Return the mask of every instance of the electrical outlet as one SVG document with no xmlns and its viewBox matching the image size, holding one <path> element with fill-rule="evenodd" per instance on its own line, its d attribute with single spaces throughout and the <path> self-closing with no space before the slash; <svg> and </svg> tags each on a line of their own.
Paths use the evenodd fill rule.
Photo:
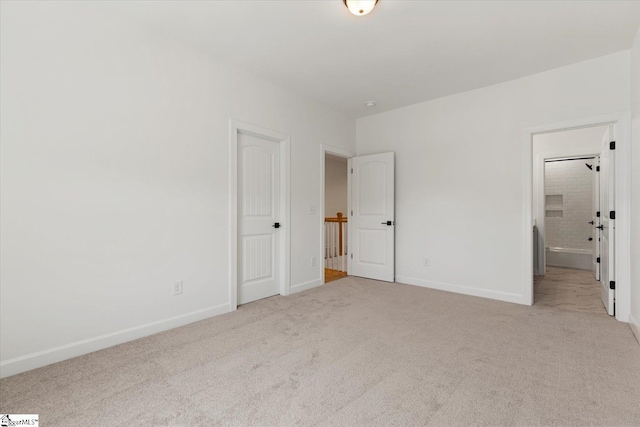
<svg viewBox="0 0 640 427">
<path fill-rule="evenodd" d="M 429 260 L 426 256 L 424 259 L 423 257 L 423 266 L 429 266 Z"/>
<path fill-rule="evenodd" d="M 183 293 L 183 282 L 181 281 L 175 281 L 173 285 L 173 295 L 179 295 Z"/>
<path fill-rule="evenodd" d="M 311 266 L 314 267 L 316 266 L 317 262 L 316 257 L 311 257 Z"/>
</svg>

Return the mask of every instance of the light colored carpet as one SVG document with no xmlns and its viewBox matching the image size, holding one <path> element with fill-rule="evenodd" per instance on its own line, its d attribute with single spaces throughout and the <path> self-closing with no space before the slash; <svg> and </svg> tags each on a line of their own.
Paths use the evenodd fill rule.
<svg viewBox="0 0 640 427">
<path fill-rule="evenodd" d="M 601 300 L 601 287 L 600 282 L 595 280 L 592 272 L 588 271 L 554 267 L 548 267 L 545 276 L 535 276 L 534 297 L 534 304 L 553 307 L 565 310 L 592 313 L 604 315 L 608 315 Z"/>
<path fill-rule="evenodd" d="M 287 297 L 274 297 L 243 306 L 236 312 L 1 380 L 0 411 L 16 413 L 39 413 L 43 426 L 186 425 L 334 425 L 338 426 L 451 425 L 640 425 L 640 349 L 628 326 L 607 316 L 561 310 L 544 306 L 528 307 L 415 287 L 347 277 L 307 292 Z"/>
</svg>

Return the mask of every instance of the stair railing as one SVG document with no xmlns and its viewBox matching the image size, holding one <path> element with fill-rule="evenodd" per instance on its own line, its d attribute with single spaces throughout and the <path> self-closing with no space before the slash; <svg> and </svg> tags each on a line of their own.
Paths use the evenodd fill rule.
<svg viewBox="0 0 640 427">
<path fill-rule="evenodd" d="M 344 216 L 342 212 L 338 212 L 336 217 L 325 217 L 325 268 L 345 272 L 347 271 L 347 264 L 348 244 L 347 240 L 348 232 L 348 219 Z"/>
</svg>

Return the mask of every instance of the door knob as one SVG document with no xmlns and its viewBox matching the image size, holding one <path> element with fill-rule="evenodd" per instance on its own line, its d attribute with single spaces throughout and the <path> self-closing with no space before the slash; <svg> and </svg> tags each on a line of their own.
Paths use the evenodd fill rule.
<svg viewBox="0 0 640 427">
<path fill-rule="evenodd" d="M 591 241 L 594 239 L 591 237 L 589 237 L 588 240 Z"/>
<path fill-rule="evenodd" d="M 393 222 L 392 221 L 385 221 L 387 222 L 383 222 L 380 224 L 389 226 L 393 225 Z"/>
<path fill-rule="evenodd" d="M 594 225 L 594 221 L 590 221 L 589 224 Z"/>
<path fill-rule="evenodd" d="M 278 222 L 277 222 L 273 224 L 273 227 L 276 228 L 280 228 L 281 224 Z"/>
<path fill-rule="evenodd" d="M 603 230 L 604 226 L 602 225 L 600 225 L 595 228 L 602 230 Z"/>
</svg>

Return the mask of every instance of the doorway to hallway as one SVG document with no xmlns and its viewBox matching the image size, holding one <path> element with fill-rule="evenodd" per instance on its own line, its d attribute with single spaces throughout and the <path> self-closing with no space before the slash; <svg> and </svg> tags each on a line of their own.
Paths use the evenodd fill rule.
<svg viewBox="0 0 640 427">
<path fill-rule="evenodd" d="M 349 199 L 348 158 L 325 152 L 324 167 L 324 223 L 323 236 L 324 244 L 323 251 L 324 281 L 327 283 L 347 276 L 348 266 L 349 240 L 349 224 L 348 219 Z"/>
<path fill-rule="evenodd" d="M 395 152 L 389 152 L 359 156 L 355 156 L 343 150 L 321 145 L 322 197 L 322 209 L 326 214 L 321 223 L 321 254 L 325 262 L 323 266 L 333 271 L 325 275 L 323 270 L 321 279 L 339 277 L 336 271 L 350 275 L 390 282 L 395 281 Z M 342 201 L 342 205 L 336 205 L 331 209 L 330 204 L 333 193 L 329 193 L 327 180 L 332 178 L 325 164 L 335 159 L 339 161 L 337 168 L 343 175 L 346 171 L 346 209 L 343 213 L 345 185 L 343 177 L 339 185 L 340 191 L 336 193 Z M 337 210 L 335 217 L 331 215 Z"/>
</svg>

